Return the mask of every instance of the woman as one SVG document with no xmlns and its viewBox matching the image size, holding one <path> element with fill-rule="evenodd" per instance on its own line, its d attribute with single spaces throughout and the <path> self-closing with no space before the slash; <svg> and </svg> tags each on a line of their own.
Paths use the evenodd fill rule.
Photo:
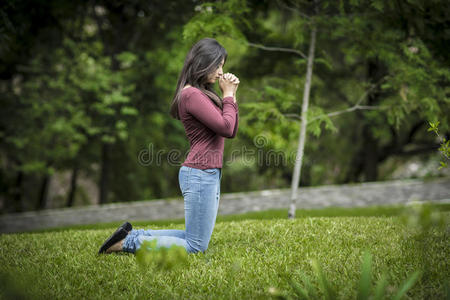
<svg viewBox="0 0 450 300">
<path fill-rule="evenodd" d="M 224 139 L 236 137 L 238 125 L 238 107 L 236 101 L 236 91 L 240 80 L 234 75 L 230 73 L 223 74 L 223 66 L 226 62 L 227 52 L 214 38 L 204 38 L 195 44 L 188 53 L 177 84 L 176 92 L 171 105 L 170 115 L 183 123 L 190 146 L 189 154 L 179 169 L 179 185 L 184 198 L 185 218 L 185 230 L 132 230 L 131 224 L 127 222 L 120 226 L 100 248 L 99 253 L 107 253 L 122 251 L 134 253 L 144 241 L 156 240 L 157 247 L 169 247 L 173 245 L 183 246 L 188 253 L 204 252 L 207 248 L 213 231 L 219 204 L 224 144 Z M 213 85 L 219 78 L 219 86 L 223 94 L 223 100 L 214 92 Z"/>
</svg>

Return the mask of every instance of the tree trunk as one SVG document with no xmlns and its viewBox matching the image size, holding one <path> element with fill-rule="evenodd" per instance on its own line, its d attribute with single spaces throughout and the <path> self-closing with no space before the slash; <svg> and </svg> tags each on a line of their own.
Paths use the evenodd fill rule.
<svg viewBox="0 0 450 300">
<path fill-rule="evenodd" d="M 110 151 L 111 145 L 103 142 L 102 147 L 101 172 L 100 178 L 99 191 L 99 204 L 105 204 L 107 201 L 109 190 L 109 178 L 111 158 L 110 157 Z"/>
<path fill-rule="evenodd" d="M 22 201 L 22 183 L 24 178 L 24 174 L 20 169 L 17 174 L 16 180 L 14 185 L 12 194 L 14 209 L 15 212 L 20 212 L 24 209 Z"/>
<path fill-rule="evenodd" d="M 365 124 L 363 130 L 363 138 L 364 160 L 363 166 L 364 170 L 364 177 L 365 181 L 376 181 L 378 176 L 378 143 L 372 133 L 370 125 Z"/>
<path fill-rule="evenodd" d="M 45 174 L 43 178 L 39 195 L 38 205 L 37 208 L 38 210 L 45 209 L 47 205 L 47 201 L 48 189 L 51 176 L 47 174 Z"/>
<path fill-rule="evenodd" d="M 306 79 L 304 89 L 302 108 L 301 117 L 300 132 L 297 152 L 293 174 L 291 184 L 291 190 L 290 205 L 288 214 L 288 218 L 295 218 L 297 191 L 300 179 L 302 162 L 303 160 L 304 148 L 306 136 L 307 118 L 312 74 L 313 70 L 313 65 L 315 49 L 316 37 L 317 29 L 315 24 L 312 25 L 311 34 L 310 45 L 308 55 L 307 68 Z"/>
<path fill-rule="evenodd" d="M 345 184 L 350 183 L 359 182 L 359 176 L 361 173 L 363 169 L 364 162 L 363 155 L 363 149 L 361 146 L 356 153 L 352 157 L 350 165 L 345 178 L 344 179 L 341 183 L 341 184 Z"/>
<path fill-rule="evenodd" d="M 376 181 L 378 177 L 378 155 L 379 141 L 373 134 L 372 130 L 372 126 L 376 126 L 370 119 L 366 119 L 363 126 L 362 130 L 363 136 L 363 144 L 362 142 L 364 160 L 363 165 L 363 172 L 365 181 Z M 374 83 L 379 81 L 383 76 L 383 72 L 379 60 L 376 58 L 368 60 L 367 69 L 367 76 L 369 81 Z M 379 92 L 379 88 L 375 88 L 373 91 L 368 94 L 367 103 L 370 106 L 378 104 L 380 95 Z"/>
<path fill-rule="evenodd" d="M 67 207 L 71 207 L 73 206 L 75 194 L 76 190 L 78 173 L 79 169 L 77 164 L 76 163 L 72 171 L 70 186 L 70 189 L 67 201 Z"/>
</svg>

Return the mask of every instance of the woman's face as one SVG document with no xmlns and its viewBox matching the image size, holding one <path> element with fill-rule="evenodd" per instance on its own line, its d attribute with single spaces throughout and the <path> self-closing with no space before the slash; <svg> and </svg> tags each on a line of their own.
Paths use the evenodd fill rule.
<svg viewBox="0 0 450 300">
<path fill-rule="evenodd" d="M 211 83 L 215 83 L 216 80 L 220 78 L 219 77 L 223 76 L 223 68 L 222 70 L 224 63 L 224 59 L 222 59 L 222 61 L 218 68 L 217 68 L 215 72 L 211 73 L 208 77 L 208 82 Z"/>
</svg>

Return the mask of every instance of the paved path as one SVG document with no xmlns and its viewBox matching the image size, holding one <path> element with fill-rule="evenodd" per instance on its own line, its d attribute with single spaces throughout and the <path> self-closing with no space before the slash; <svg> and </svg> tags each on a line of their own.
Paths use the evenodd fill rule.
<svg viewBox="0 0 450 300">
<path fill-rule="evenodd" d="M 344 207 L 358 207 L 376 205 L 401 204 L 417 201 L 450 202 L 450 178 L 442 178 L 428 181 L 418 180 L 409 180 L 342 185 L 300 188 L 298 192 L 297 208 L 321 208 L 333 206 Z M 176 199 L 160 199 L 156 200 L 110 204 L 99 206 L 45 210 L 37 212 L 30 212 L 0 216 L 0 233 L 17 232 L 79 224 L 92 224 L 104 222 L 170 219 L 184 218 L 184 207 L 180 197 Z M 290 189 L 276 189 L 250 192 L 221 194 L 219 214 L 223 215 L 230 214 L 235 214 L 273 209 L 287 209 L 289 205 Z"/>
</svg>

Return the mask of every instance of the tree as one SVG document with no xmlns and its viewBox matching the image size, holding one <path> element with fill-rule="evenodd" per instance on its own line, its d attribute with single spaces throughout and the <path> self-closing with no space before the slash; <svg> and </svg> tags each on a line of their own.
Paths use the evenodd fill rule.
<svg viewBox="0 0 450 300">
<path fill-rule="evenodd" d="M 165 2 L 149 4 L 145 2 L 127 3 L 94 1 L 61 5 L 55 2 L 32 2 L 19 5 L 9 1 L 2 11 L 9 17 L 1 19 L 8 21 L 2 28 L 7 45 L 2 44 L 2 77 L 6 79 L 2 88 L 8 91 L 5 95 L 5 108 L 0 128 L 2 135 L 1 149 L 7 162 L 14 162 L 13 170 L 17 170 L 16 189 L 12 193 L 19 203 L 22 199 L 20 191 L 27 190 L 27 186 L 23 186 L 24 175 L 43 177 L 40 191 L 27 191 L 27 203 L 32 193 L 40 195 L 36 207 L 46 208 L 46 193 L 51 173 L 68 169 L 72 170 L 71 186 L 67 201 L 68 206 L 73 206 L 78 174 L 81 170 L 97 172 L 91 168 L 98 160 L 98 153 L 103 156 L 100 180 L 101 192 L 99 196 L 102 203 L 107 201 L 111 178 L 122 182 L 125 176 L 112 176 L 116 164 L 112 164 L 111 157 L 116 155 L 115 146 L 127 140 L 138 113 L 146 115 L 164 105 L 164 101 L 155 101 L 156 97 L 149 92 L 148 77 L 141 76 L 143 68 L 149 68 L 140 61 L 152 47 L 164 45 L 163 33 L 183 21 L 179 13 L 192 5 L 188 2 L 177 5 Z M 143 129 L 149 135 L 162 129 L 148 126 Z M 135 86 L 140 86 L 140 91 L 136 93 Z M 36 103 L 46 103 L 42 108 Z"/>
<path fill-rule="evenodd" d="M 290 107 L 278 99 L 291 102 L 293 98 L 286 89 L 265 85 L 266 94 L 277 97 L 272 99 L 280 104 L 267 103 L 260 101 L 256 103 L 243 103 L 241 106 L 252 110 L 248 116 L 244 116 L 244 120 L 257 120 L 262 125 L 257 127 L 253 121 L 251 129 L 244 129 L 241 125 L 241 130 L 256 133 L 262 130 L 267 133 L 270 118 L 278 122 L 272 130 L 283 125 L 287 118 L 307 123 L 310 131 L 317 136 L 321 134 L 321 127 L 336 130 L 329 118 L 353 111 L 360 125 L 352 128 L 360 128 L 360 153 L 355 153 L 354 158 L 358 160 L 353 162 L 346 180 L 357 180 L 363 171 L 365 180 L 376 180 L 378 176 L 378 165 L 388 157 L 400 154 L 411 154 L 433 150 L 437 146 L 420 147 L 406 152 L 402 149 L 410 146 L 424 122 L 423 120 L 412 124 L 409 130 L 400 129 L 400 125 L 408 126 L 411 113 L 420 115 L 421 118 L 428 118 L 440 111 L 441 104 L 445 99 L 444 93 L 434 88 L 440 77 L 446 77 L 446 70 L 438 66 L 419 39 L 415 38 L 413 43 L 408 30 L 398 25 L 404 16 L 398 16 L 398 8 L 393 4 L 386 4 L 382 1 L 333 2 L 329 1 L 319 1 L 319 13 L 314 17 L 319 25 L 319 36 L 316 43 L 321 55 L 315 60 L 316 64 L 324 66 L 315 77 L 318 82 L 330 82 L 335 73 L 334 68 L 348 78 L 344 88 L 333 85 L 335 95 L 330 95 L 329 89 L 318 89 L 317 102 L 325 103 L 323 107 L 313 105 L 309 118 L 313 121 L 307 122 L 306 108 L 301 110 L 305 117 L 285 111 Z M 237 40 L 255 48 L 282 53 L 302 54 L 305 28 L 311 18 L 307 13 L 311 8 L 311 2 L 297 1 L 278 1 L 278 5 L 283 8 L 280 29 L 276 25 L 266 26 L 257 23 L 253 25 L 253 32 L 246 32 L 246 26 L 236 32 L 236 28 L 240 28 L 237 15 L 231 22 L 227 17 L 233 14 L 238 5 L 240 11 L 244 11 L 245 3 L 237 1 L 229 1 L 219 5 L 210 3 L 204 4 L 207 9 L 187 25 L 191 33 L 209 34 L 226 31 Z M 296 196 L 296 191 L 301 163 L 295 166 L 291 186 L 293 203 Z M 263 27 L 261 35 L 272 41 L 263 43 L 247 42 L 249 36 L 257 40 L 258 33 L 257 26 Z M 336 112 L 324 113 L 326 108 L 333 110 L 332 98 L 337 98 L 337 103 L 344 101 L 346 108 L 338 107 Z M 300 132 L 297 154 L 298 162 L 302 161 L 304 137 Z M 377 134 L 393 134 L 390 142 L 384 146 Z M 305 76 L 304 95 L 309 94 L 309 76 Z M 291 47 L 267 46 L 267 44 L 276 44 L 277 38 L 282 44 L 291 43 Z M 275 60 L 278 65 L 284 57 L 279 55 Z M 307 106 L 309 97 L 304 97 L 303 106 Z M 291 205 L 290 214 L 293 217 L 295 205 Z M 306 73 L 313 68 L 306 64 Z M 423 5 L 420 1 L 409 5 Z M 219 23 L 228 25 L 221 27 L 214 24 Z M 322 101 L 324 93 L 329 99 Z M 269 9 L 269 13 L 275 13 L 273 9 Z M 261 94 L 252 97 L 262 98 Z M 400 138 L 399 133 L 407 137 Z M 286 77 L 286 71 L 281 76 Z M 433 66 L 432 70 L 426 66 Z M 276 139 L 272 133 L 271 138 Z"/>
<path fill-rule="evenodd" d="M 313 70 L 313 65 L 316 43 L 316 38 L 317 30 L 316 26 L 312 20 L 311 31 L 311 37 L 310 41 L 308 54 L 307 59 L 307 71 L 302 104 L 301 121 L 298 148 L 296 158 L 295 165 L 292 178 L 291 189 L 291 202 L 288 214 L 288 218 L 295 218 L 295 214 L 296 208 L 295 202 L 297 198 L 297 189 L 299 185 L 300 178 L 301 172 L 302 160 L 304 152 L 304 148 L 306 136 L 306 129 L 308 120 L 307 117 L 310 91 L 312 74 Z"/>
<path fill-rule="evenodd" d="M 241 77 L 238 99 L 240 110 L 240 127 L 238 137 L 225 144 L 224 162 L 230 176 L 224 176 L 222 192 L 285 187 L 291 183 L 291 187 L 385 179 L 394 167 L 413 155 L 435 153 L 440 144 L 425 130 L 428 122 L 440 121 L 440 131 L 448 139 L 448 54 L 446 50 L 446 15 L 449 5 L 442 1 L 317 1 L 315 13 L 313 1 L 254 1 L 231 0 L 215 2 L 182 1 L 178 3 L 163 1 L 149 2 L 85 1 L 61 4 L 57 1 L 7 1 L 0 6 L 2 14 L 0 54 L 0 86 L 2 90 L 0 128 L 0 189 L 5 211 L 46 207 L 46 190 L 54 175 L 64 171 L 71 171 L 70 189 L 64 203 L 75 206 L 82 193 L 77 192 L 77 180 L 87 175 L 101 186 L 100 202 L 135 200 L 180 195 L 173 187 L 177 179 L 177 168 L 188 148 L 182 125 L 168 116 L 168 108 L 185 55 L 192 44 L 206 36 L 216 37 L 229 53 L 225 68 Z M 295 179 L 295 161 L 299 156 L 300 124 L 306 123 L 300 176 Z M 140 161 L 139 153 L 152 146 L 158 164 Z M 308 49 L 311 45 L 313 23 L 316 27 L 314 59 L 308 64 Z M 308 112 L 301 115 L 301 106 L 308 103 Z"/>
</svg>

